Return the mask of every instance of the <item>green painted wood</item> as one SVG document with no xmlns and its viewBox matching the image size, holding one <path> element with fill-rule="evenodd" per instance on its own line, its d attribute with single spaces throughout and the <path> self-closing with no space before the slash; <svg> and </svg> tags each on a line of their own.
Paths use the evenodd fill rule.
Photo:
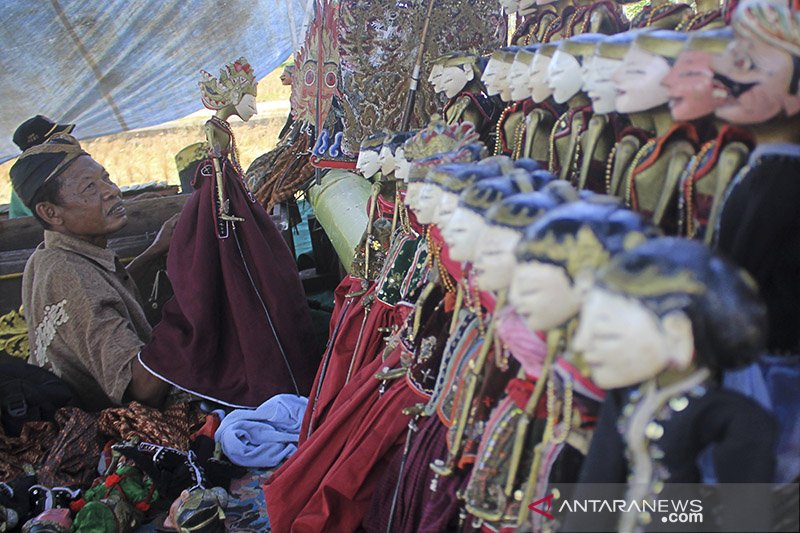
<svg viewBox="0 0 800 533">
<path fill-rule="evenodd" d="M 371 184 L 362 177 L 349 171 L 333 169 L 323 178 L 321 184 L 313 186 L 309 192 L 309 198 L 317 219 L 325 230 L 335 249 L 343 266 L 350 272 L 355 248 L 360 241 L 368 222 L 367 207 L 371 191 Z"/>
</svg>

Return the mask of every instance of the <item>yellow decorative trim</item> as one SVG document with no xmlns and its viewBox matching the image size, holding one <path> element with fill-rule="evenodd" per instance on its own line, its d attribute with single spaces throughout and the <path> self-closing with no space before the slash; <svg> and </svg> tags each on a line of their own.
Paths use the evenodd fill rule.
<svg viewBox="0 0 800 533">
<path fill-rule="evenodd" d="M 13 310 L 6 314 L 0 317 L 0 352 L 4 352 L 12 356 L 27 359 L 29 352 L 29 346 L 27 328 L 23 308 L 21 307 L 17 310 Z"/>
<path fill-rule="evenodd" d="M 616 269 L 609 269 L 602 277 L 602 284 L 614 290 L 618 290 L 629 295 L 641 297 L 654 297 L 677 293 L 702 294 L 706 292 L 706 286 L 695 278 L 692 272 L 684 270 L 670 275 L 666 275 L 660 272 L 657 266 L 652 265 L 635 275 Z"/>
</svg>

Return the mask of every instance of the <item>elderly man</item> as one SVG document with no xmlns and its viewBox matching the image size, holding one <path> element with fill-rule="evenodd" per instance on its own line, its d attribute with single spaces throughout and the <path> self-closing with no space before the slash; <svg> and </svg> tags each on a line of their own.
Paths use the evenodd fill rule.
<svg viewBox="0 0 800 533">
<path fill-rule="evenodd" d="M 165 223 L 152 245 L 125 268 L 113 251 L 107 248 L 107 237 L 127 224 L 127 216 L 120 192 L 103 167 L 84 151 L 76 139 L 66 134 L 60 134 L 25 151 L 10 170 L 14 190 L 44 228 L 44 241 L 29 258 L 23 276 L 23 302 L 27 317 L 31 351 L 30 362 L 51 370 L 71 385 L 87 409 L 95 410 L 133 400 L 156 406 L 160 404 L 169 389 L 168 385 L 145 370 L 137 360 L 137 353 L 150 338 L 150 327 L 146 320 L 133 279 L 144 264 L 167 251 L 177 215 Z"/>
</svg>

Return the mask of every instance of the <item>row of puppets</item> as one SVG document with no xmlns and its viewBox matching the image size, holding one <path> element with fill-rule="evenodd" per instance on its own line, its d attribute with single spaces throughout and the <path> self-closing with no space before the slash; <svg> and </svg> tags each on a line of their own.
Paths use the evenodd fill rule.
<svg viewBox="0 0 800 533">
<path fill-rule="evenodd" d="M 264 485 L 270 520 L 274 531 L 448 531 L 573 530 L 581 517 L 532 513 L 528 505 L 548 497 L 557 483 L 622 483 L 628 502 L 657 497 L 668 483 L 798 482 L 798 418 L 798 255 L 797 180 L 800 157 L 800 14 L 783 5 L 759 2 L 738 7 L 728 28 L 719 11 L 688 16 L 672 4 L 646 10 L 642 18 L 682 21 L 681 31 L 653 30 L 581 34 L 558 40 L 564 27 L 607 31 L 618 8 L 606 1 L 581 7 L 509 2 L 529 16 L 515 38 L 526 45 L 503 48 L 486 57 L 454 52 L 436 61 L 428 81 L 449 98 L 441 117 L 420 131 L 377 133 L 363 140 L 356 169 L 373 183 L 369 226 L 356 252 L 353 271 L 337 288 L 329 342 L 318 369 L 301 430 L 299 448 Z M 594 530 L 641 531 L 656 525 L 650 512 L 616 514 Z M 771 527 L 772 517 L 749 515 L 747 528 Z"/>
</svg>

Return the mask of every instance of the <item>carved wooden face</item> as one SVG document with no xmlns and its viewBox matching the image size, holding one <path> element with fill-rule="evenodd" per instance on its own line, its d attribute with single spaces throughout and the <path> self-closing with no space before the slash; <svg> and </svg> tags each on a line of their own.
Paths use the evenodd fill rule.
<svg viewBox="0 0 800 533">
<path fill-rule="evenodd" d="M 380 153 L 374 149 L 364 149 L 359 152 L 356 164 L 356 168 L 365 178 L 369 178 L 376 174 L 381 168 Z"/>
<path fill-rule="evenodd" d="M 713 73 L 710 66 L 714 54 L 706 51 L 698 50 L 686 50 L 681 53 L 670 71 L 661 83 L 667 87 L 670 99 L 669 104 L 672 117 L 677 121 L 685 121 L 694 120 L 712 114 L 717 107 L 725 101 L 714 94 Z"/>
<path fill-rule="evenodd" d="M 442 235 L 448 245 L 450 257 L 456 261 L 473 261 L 477 245 L 482 241 L 485 227 L 483 218 L 475 212 L 465 207 L 456 207 L 446 224 L 442 229 Z"/>
<path fill-rule="evenodd" d="M 442 193 L 442 189 L 438 186 L 431 183 L 427 183 L 423 182 L 416 199 L 416 205 L 411 207 L 414 208 L 418 221 L 423 224 L 428 224 L 433 222 L 433 216 Z"/>
<path fill-rule="evenodd" d="M 548 84 L 553 93 L 553 99 L 558 103 L 564 103 L 579 92 L 583 83 L 582 71 L 581 66 L 576 57 L 561 50 L 557 50 L 554 55 L 548 67 Z"/>
<path fill-rule="evenodd" d="M 247 93 L 242 96 L 239 102 L 235 107 L 235 114 L 241 118 L 245 123 L 257 113 L 256 96 L 252 94 Z"/>
<path fill-rule="evenodd" d="M 510 284 L 515 264 L 514 249 L 521 237 L 521 232 L 507 227 L 495 225 L 486 225 L 486 228 L 475 248 L 473 272 L 478 285 L 482 290 L 497 291 L 508 288 Z"/>
<path fill-rule="evenodd" d="M 599 387 L 607 389 L 631 386 L 653 378 L 668 368 L 684 369 L 693 359 L 693 341 L 691 323 L 683 312 L 673 312 L 661 318 L 636 299 L 612 293 L 600 288 L 593 288 L 588 294 L 581 308 L 580 321 L 573 342 L 573 349 L 582 354 L 584 361 L 589 367 L 592 379 Z"/>
<path fill-rule="evenodd" d="M 788 94 L 794 67 L 790 53 L 772 46 L 758 39 L 748 39 L 737 35 L 723 54 L 714 57 L 711 62 L 711 68 L 714 72 L 714 93 L 724 100 L 715 112 L 718 117 L 731 123 L 746 125 L 763 123 L 782 114 L 792 115 L 800 111 L 800 96 Z"/>
<path fill-rule="evenodd" d="M 442 74 L 440 84 L 441 89 L 448 98 L 453 98 L 461 92 L 469 81 L 474 77 L 474 72 L 471 66 L 444 66 Z"/>
<path fill-rule="evenodd" d="M 669 99 L 669 94 L 666 88 L 661 83 L 670 70 L 669 62 L 664 57 L 648 52 L 633 43 L 624 58 L 621 65 L 611 76 L 617 90 L 617 96 L 615 101 L 616 111 L 623 113 L 639 112 L 646 111 L 667 103 Z"/>
<path fill-rule="evenodd" d="M 615 111 L 616 87 L 611 79 L 611 75 L 623 63 L 619 60 L 611 59 L 595 55 L 586 65 L 584 83 L 583 89 L 587 94 L 591 100 L 594 113 L 605 114 Z"/>
<path fill-rule="evenodd" d="M 528 87 L 530 64 L 534 56 L 526 51 L 519 51 L 509 69 L 508 76 L 511 99 L 515 102 L 530 97 L 530 93 Z"/>
<path fill-rule="evenodd" d="M 495 56 L 492 56 L 489 60 L 481 78 L 484 85 L 489 96 L 500 94 L 507 85 L 506 76 L 510 65 L 505 63 Z"/>
<path fill-rule="evenodd" d="M 509 294 L 509 301 L 519 315 L 533 331 L 546 331 L 561 326 L 578 313 L 581 301 L 580 292 L 572 282 L 564 268 L 552 264 L 535 261 L 516 261 L 512 277 Z"/>
<path fill-rule="evenodd" d="M 529 77 L 529 87 L 532 98 L 534 102 L 538 103 L 542 102 L 552 95 L 552 90 L 548 83 L 548 68 L 551 61 L 551 57 L 543 53 L 537 52 L 532 62 Z"/>
<path fill-rule="evenodd" d="M 441 78 L 443 73 L 444 67 L 440 64 L 434 64 L 431 69 L 428 79 L 436 93 L 442 92 L 441 82 Z"/>
</svg>

